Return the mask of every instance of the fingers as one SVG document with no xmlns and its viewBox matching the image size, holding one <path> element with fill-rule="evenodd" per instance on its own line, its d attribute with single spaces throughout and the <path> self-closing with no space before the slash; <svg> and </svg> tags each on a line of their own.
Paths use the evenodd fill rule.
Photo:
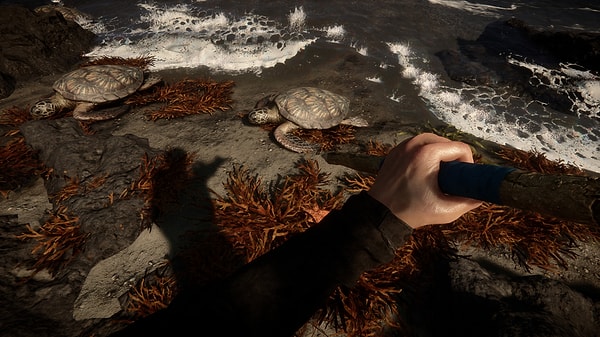
<svg viewBox="0 0 600 337">
<path fill-rule="evenodd" d="M 423 138 L 423 145 L 420 150 L 428 156 L 432 160 L 436 162 L 433 179 L 431 182 L 432 186 L 435 185 L 435 193 L 438 198 L 438 207 L 450 216 L 451 220 L 447 222 L 453 221 L 463 213 L 467 212 L 481 205 L 481 201 L 468 198 L 453 196 L 444 194 L 439 188 L 437 184 L 437 175 L 439 172 L 439 164 L 442 160 L 446 162 L 453 161 L 457 161 L 474 163 L 472 151 L 469 145 L 465 143 L 455 141 L 451 141 L 445 138 L 434 135 Z"/>
<path fill-rule="evenodd" d="M 456 141 L 452 141 L 446 138 L 430 133 L 424 133 L 413 138 L 412 140 L 411 147 L 416 148 L 428 148 L 427 151 L 432 151 L 432 155 L 438 157 L 442 161 L 452 161 L 456 160 L 460 161 L 473 162 L 473 158 L 471 149 L 469 145 L 465 143 Z"/>
<path fill-rule="evenodd" d="M 389 166 L 398 166 L 403 165 L 405 160 L 415 155 L 415 153 L 423 150 L 424 146 L 433 145 L 437 143 L 447 143 L 451 141 L 443 137 L 430 133 L 423 133 L 411 138 L 407 139 L 392 149 L 388 154 L 383 164 L 384 167 L 387 163 L 392 163 L 396 165 L 389 164 Z"/>
<path fill-rule="evenodd" d="M 469 162 L 473 162 L 472 152 L 471 151 L 470 146 L 464 143 L 450 140 L 432 133 L 423 133 L 404 141 L 393 149 L 388 156 L 407 155 L 413 154 L 414 151 L 420 151 L 427 147 L 426 151 L 433 151 L 432 155 L 439 157 L 440 161 L 451 161 L 456 160 Z"/>
<path fill-rule="evenodd" d="M 410 139 L 409 141 L 417 147 L 429 144 L 451 142 L 449 139 L 442 137 L 432 133 L 424 133 L 416 136 Z"/>
<path fill-rule="evenodd" d="M 439 157 L 440 161 L 457 161 L 473 163 L 473 155 L 471 149 L 469 145 L 464 143 L 455 141 L 450 141 L 452 142 L 444 143 L 444 148 L 439 151 Z"/>
</svg>

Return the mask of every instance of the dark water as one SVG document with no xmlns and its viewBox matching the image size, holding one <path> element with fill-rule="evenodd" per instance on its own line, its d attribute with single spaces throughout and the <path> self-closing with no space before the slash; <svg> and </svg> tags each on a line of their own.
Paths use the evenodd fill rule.
<svg viewBox="0 0 600 337">
<path fill-rule="evenodd" d="M 278 65 L 290 68 L 277 76 L 302 76 L 302 72 L 294 68 L 294 61 L 302 51 L 324 58 L 335 48 L 353 48 L 375 65 L 367 79 L 379 84 L 380 91 L 399 106 L 422 100 L 433 116 L 462 130 L 492 141 L 508 144 L 526 150 L 534 149 L 544 152 L 550 159 L 560 159 L 600 173 L 600 76 L 584 67 L 567 63 L 557 65 L 537 64 L 520 55 L 501 55 L 505 60 L 531 73 L 531 83 L 547 82 L 551 91 L 571 93 L 571 106 L 565 112 L 527 96 L 516 96 L 511 88 L 464 84 L 451 80 L 436 54 L 445 50 L 458 50 L 462 41 L 476 41 L 489 25 L 500 20 L 517 17 L 535 29 L 583 32 L 600 32 L 600 1 L 482 1 L 434 0 L 382 1 L 218 1 L 65 1 L 63 5 L 75 8 L 90 16 L 80 20 L 81 25 L 97 33 L 99 46 L 90 56 L 135 56 L 151 54 L 157 57 L 156 70 L 191 68 L 204 68 L 211 72 L 229 76 L 254 76 L 265 81 L 264 71 Z M 17 1 L 33 8 L 46 2 L 37 1 Z"/>
</svg>

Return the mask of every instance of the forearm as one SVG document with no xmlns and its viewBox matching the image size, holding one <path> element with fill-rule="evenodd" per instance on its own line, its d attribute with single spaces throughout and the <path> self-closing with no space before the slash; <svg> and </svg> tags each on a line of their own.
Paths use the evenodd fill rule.
<svg viewBox="0 0 600 337">
<path fill-rule="evenodd" d="M 395 249 L 403 244 L 413 230 L 393 216 L 386 207 L 364 192 L 347 200 L 342 210 L 333 211 L 318 224 L 289 240 L 279 247 L 248 264 L 220 283 L 199 291 L 180 294 L 156 322 L 150 322 L 154 327 L 145 331 L 145 336 L 166 328 L 170 332 L 187 324 L 219 327 L 220 335 L 225 336 L 241 333 L 246 336 L 290 336 L 313 315 L 339 285 L 353 286 L 362 272 L 390 261 L 394 256 Z"/>
<path fill-rule="evenodd" d="M 238 313 L 249 329 L 262 336 L 270 335 L 265 331 L 273 331 L 273 335 L 291 334 L 311 316 L 326 300 L 337 286 L 343 284 L 349 286 L 354 285 L 361 273 L 391 260 L 394 256 L 395 249 L 403 244 L 412 229 L 398 220 L 381 204 L 365 193 L 350 198 L 340 211 L 333 211 L 318 224 L 243 268 L 229 280 L 230 298 L 234 310 Z"/>
</svg>

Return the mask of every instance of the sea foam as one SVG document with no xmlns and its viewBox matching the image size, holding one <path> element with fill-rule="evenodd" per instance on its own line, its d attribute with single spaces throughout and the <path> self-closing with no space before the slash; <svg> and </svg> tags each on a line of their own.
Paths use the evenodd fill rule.
<svg viewBox="0 0 600 337">
<path fill-rule="evenodd" d="M 388 43 L 389 50 L 397 55 L 399 64 L 403 67 L 402 76 L 413 81 L 419 89 L 419 95 L 425 100 L 436 117 L 460 130 L 500 144 L 506 144 L 522 150 L 534 150 L 544 153 L 549 159 L 561 161 L 600 173 L 600 143 L 593 131 L 599 127 L 596 119 L 586 119 L 584 124 L 580 118 L 555 112 L 538 102 L 525 100 L 503 92 L 499 89 L 465 86 L 461 88 L 454 88 L 443 84 L 436 75 L 424 70 L 427 62 L 418 62 L 423 59 L 416 57 L 407 43 Z M 600 84 L 594 76 L 584 70 L 580 72 L 566 65 L 560 74 L 553 73 L 541 67 L 530 64 L 520 64 L 529 67 L 537 76 L 553 74 L 557 76 L 577 75 L 579 85 L 571 88 L 580 91 L 586 99 L 585 105 L 586 113 L 597 115 L 597 106 L 600 102 Z M 596 104 L 590 110 L 590 104 Z"/>
<path fill-rule="evenodd" d="M 249 14 L 238 17 L 230 17 L 223 13 L 195 13 L 189 5 L 176 5 L 168 7 L 160 7 L 150 4 L 139 4 L 146 11 L 127 33 L 128 39 L 120 38 L 113 33 L 105 37 L 103 43 L 85 56 L 93 58 L 105 56 L 134 57 L 152 55 L 156 58 L 151 70 L 182 68 L 208 67 L 215 71 L 235 72 L 253 72 L 259 74 L 263 69 L 285 62 L 317 39 L 302 29 L 306 15 L 301 8 L 296 8 L 289 16 L 291 30 L 284 24 L 276 22 L 264 16 Z"/>
<path fill-rule="evenodd" d="M 480 4 L 462 0 L 429 0 L 429 3 L 444 6 L 450 8 L 466 11 L 472 14 L 483 16 L 496 17 L 501 17 L 501 11 L 514 10 L 518 7 L 514 4 L 507 8 L 503 7 L 483 4 Z"/>
</svg>

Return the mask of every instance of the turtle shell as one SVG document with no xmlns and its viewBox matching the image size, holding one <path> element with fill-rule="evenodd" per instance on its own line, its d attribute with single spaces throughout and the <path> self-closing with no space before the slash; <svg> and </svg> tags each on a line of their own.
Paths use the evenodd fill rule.
<svg viewBox="0 0 600 337">
<path fill-rule="evenodd" d="M 144 74 L 142 69 L 136 67 L 121 65 L 97 65 L 93 66 L 83 67 L 66 74 L 54 83 L 53 88 L 64 97 L 70 100 L 97 103 L 102 103 L 117 100 L 130 95 L 138 90 L 144 81 Z"/>
<path fill-rule="evenodd" d="M 275 103 L 278 105 L 280 114 L 288 120 L 306 129 L 326 129 L 338 125 L 345 118 L 349 111 L 349 100 L 345 97 L 323 89 L 314 87 L 299 87 L 287 91 L 279 95 L 275 99 Z"/>
</svg>

